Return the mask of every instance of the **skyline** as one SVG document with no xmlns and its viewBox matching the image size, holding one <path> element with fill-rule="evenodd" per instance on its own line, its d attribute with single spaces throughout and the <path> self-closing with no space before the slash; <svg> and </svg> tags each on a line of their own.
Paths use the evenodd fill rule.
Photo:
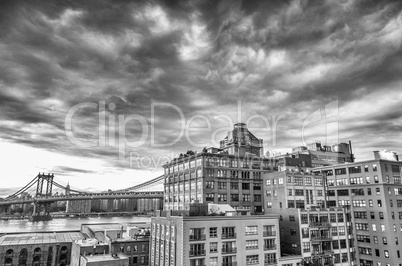
<svg viewBox="0 0 402 266">
<path fill-rule="evenodd" d="M 3 26 L 0 30 L 0 115 L 0 158 L 4 163 L 3 176 L 14 176 L 2 188 L 23 186 L 39 172 L 52 172 L 77 187 L 100 189 L 129 187 L 162 174 L 162 169 L 152 172 L 152 167 L 130 167 L 129 152 L 136 152 L 143 158 L 167 158 L 191 150 L 201 151 L 203 146 L 223 138 L 230 124 L 227 119 L 214 117 L 227 115 L 233 123 L 246 121 L 254 116 L 249 126 L 251 131 L 264 140 L 264 150 L 282 150 L 303 144 L 302 134 L 309 140 L 320 140 L 329 144 L 351 140 L 357 160 L 371 159 L 373 150 L 386 149 L 402 153 L 400 137 L 402 106 L 401 79 L 402 3 L 398 1 L 350 1 L 314 3 L 310 1 L 234 1 L 204 2 L 200 1 L 86 2 L 71 1 L 58 4 L 48 1 L 1 1 L 0 20 Z M 110 127 L 110 118 L 117 119 L 136 115 L 146 121 L 147 127 L 139 128 L 139 123 L 127 123 L 125 137 L 132 141 L 138 141 L 146 130 L 147 141 L 139 147 L 128 147 L 123 160 L 119 148 L 108 143 L 94 147 L 80 147 L 71 142 L 66 133 L 66 117 L 75 105 L 90 102 L 98 107 L 77 110 L 71 121 L 72 132 L 80 141 L 95 142 L 99 140 L 99 116 L 105 115 L 104 140 L 110 140 L 109 132 L 121 133 L 118 128 Z M 201 145 L 194 147 L 184 135 L 173 145 L 161 148 L 157 145 L 175 140 L 185 123 L 185 129 L 208 126 L 209 121 L 211 130 L 189 132 L 191 139 Z M 152 117 L 152 106 L 156 105 L 169 103 L 170 107 L 157 107 Z M 263 127 L 262 117 L 269 121 L 270 128 Z M 103 113 L 97 108 L 104 103 Z M 183 113 L 184 120 L 173 106 Z M 329 119 L 316 117 L 325 114 Z M 328 121 L 333 127 L 327 131 Z M 274 121 L 278 121 L 276 128 L 272 127 Z"/>
</svg>

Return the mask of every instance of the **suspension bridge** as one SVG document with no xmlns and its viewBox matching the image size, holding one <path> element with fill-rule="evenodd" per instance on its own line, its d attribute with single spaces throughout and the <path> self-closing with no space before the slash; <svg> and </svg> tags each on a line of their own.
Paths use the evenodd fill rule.
<svg viewBox="0 0 402 266">
<path fill-rule="evenodd" d="M 0 208 L 7 213 L 10 206 L 21 204 L 33 204 L 33 211 L 30 217 L 32 221 L 51 220 L 50 209 L 52 203 L 64 201 L 70 203 L 77 201 L 88 204 L 88 202 L 103 200 L 112 204 L 118 200 L 131 200 L 133 206 L 139 210 L 148 211 L 147 209 L 157 210 L 162 208 L 163 200 L 163 191 L 164 175 L 160 176 L 148 181 L 135 186 L 119 190 L 96 193 L 76 188 L 69 185 L 58 179 L 52 174 L 40 173 L 26 185 L 0 202 Z M 57 188 L 65 193 L 54 192 Z M 138 206 L 142 206 L 140 209 Z"/>
</svg>

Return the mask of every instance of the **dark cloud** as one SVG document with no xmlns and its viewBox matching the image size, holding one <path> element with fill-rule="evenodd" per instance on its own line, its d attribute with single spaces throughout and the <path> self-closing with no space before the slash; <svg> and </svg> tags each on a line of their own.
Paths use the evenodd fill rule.
<svg viewBox="0 0 402 266">
<path fill-rule="evenodd" d="M 6 140 L 67 155 L 101 159 L 118 168 L 129 168 L 127 160 L 119 160 L 118 147 L 107 143 L 106 147 L 77 147 L 66 137 L 65 118 L 71 108 L 83 102 L 99 104 L 105 102 L 105 125 L 99 125 L 99 107 L 79 109 L 72 119 L 72 130 L 78 140 L 99 141 L 99 130 L 104 128 L 106 141 L 120 138 L 110 126 L 110 117 L 119 123 L 119 116 L 141 115 L 148 124 L 143 128 L 138 121 L 128 122 L 124 133 L 130 142 L 138 141 L 147 128 L 149 136 L 141 147 L 127 147 L 127 151 L 133 151 L 153 157 L 195 149 L 184 134 L 173 147 L 152 147 L 151 143 L 162 144 L 175 140 L 181 131 L 180 114 L 173 106 L 178 107 L 187 121 L 195 115 L 204 116 L 211 121 L 211 131 L 193 132 L 190 137 L 197 143 L 213 144 L 210 139 L 212 131 L 228 125 L 228 121 L 214 119 L 218 115 L 228 115 L 237 123 L 237 107 L 241 100 L 242 120 L 258 115 L 271 119 L 272 115 L 287 115 L 279 124 L 275 149 L 300 145 L 302 123 L 313 112 L 336 100 L 339 106 L 340 139 L 355 138 L 357 143 L 373 143 L 372 148 L 398 149 L 398 142 L 377 141 L 379 135 L 389 139 L 395 137 L 400 130 L 400 95 L 402 5 L 400 1 L 339 1 L 335 2 L 309 1 L 165 1 L 1 1 L 0 6 L 0 109 L 0 138 Z M 78 172 L 95 171 L 64 166 L 60 171 Z M 259 133 L 271 146 L 274 142 L 272 133 Z M 152 104 L 169 103 L 170 107 L 157 106 L 152 119 Z M 202 118 L 194 119 L 192 127 L 203 126 Z M 261 126 L 263 120 L 254 120 L 254 125 Z M 152 122 L 155 140 L 151 140 Z M 366 137 L 360 138 L 363 130 Z"/>
</svg>

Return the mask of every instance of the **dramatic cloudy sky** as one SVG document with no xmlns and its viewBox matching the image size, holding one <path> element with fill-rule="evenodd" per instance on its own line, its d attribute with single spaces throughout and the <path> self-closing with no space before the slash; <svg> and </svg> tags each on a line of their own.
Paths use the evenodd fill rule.
<svg viewBox="0 0 402 266">
<path fill-rule="evenodd" d="M 372 150 L 385 149 L 401 153 L 402 75 L 402 1 L 328 1 L 193 1 L 0 1 L 0 111 L 1 187 L 17 187 L 25 184 L 40 171 L 54 172 L 59 179 L 81 188 L 123 188 L 140 183 L 161 173 L 160 163 L 177 154 L 191 149 L 200 151 L 204 146 L 216 145 L 233 123 L 240 121 L 248 122 L 256 136 L 264 139 L 266 150 L 283 150 L 314 140 L 330 143 L 351 140 L 357 159 L 370 159 Z"/>
</svg>

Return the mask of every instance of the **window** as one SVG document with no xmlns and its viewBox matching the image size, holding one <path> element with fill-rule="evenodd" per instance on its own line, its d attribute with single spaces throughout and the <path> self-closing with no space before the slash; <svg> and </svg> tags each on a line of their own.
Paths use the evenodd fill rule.
<svg viewBox="0 0 402 266">
<path fill-rule="evenodd" d="M 374 178 L 374 183 L 379 183 L 379 179 L 377 175 L 375 175 Z"/>
<path fill-rule="evenodd" d="M 297 234 L 295 229 L 290 229 L 290 235 L 292 236 L 296 236 L 296 234 Z"/>
<path fill-rule="evenodd" d="M 383 212 L 379 212 L 379 217 L 380 219 L 384 219 L 384 215 Z"/>
<path fill-rule="evenodd" d="M 353 167 L 349 167 L 348 169 L 350 174 L 359 173 L 361 173 L 361 168 L 360 166 L 357 166 Z"/>
<path fill-rule="evenodd" d="M 232 202 L 236 202 L 239 201 L 239 195 L 237 194 L 231 194 L 231 200 Z"/>
<path fill-rule="evenodd" d="M 339 241 L 338 240 L 334 240 L 333 242 L 332 240 L 333 248 L 334 249 L 339 249 Z"/>
<path fill-rule="evenodd" d="M 378 244 L 378 237 L 377 236 L 373 236 L 373 242 L 376 244 Z"/>
<path fill-rule="evenodd" d="M 214 266 L 218 266 L 218 257 L 212 257 L 211 256 L 209 265 Z"/>
<path fill-rule="evenodd" d="M 317 196 L 323 196 L 323 191 L 321 190 L 317 190 Z"/>
<path fill-rule="evenodd" d="M 246 265 L 257 264 L 259 264 L 259 255 L 247 255 L 246 258 Z"/>
<path fill-rule="evenodd" d="M 354 214 L 354 218 L 365 219 L 367 219 L 367 212 L 363 211 L 355 211 Z"/>
<path fill-rule="evenodd" d="M 294 222 L 295 222 L 295 216 L 293 215 L 289 215 L 289 221 Z"/>
<path fill-rule="evenodd" d="M 237 185 L 240 185 L 236 182 L 231 182 L 230 184 L 230 188 L 236 190 L 240 187 Z"/>
<path fill-rule="evenodd" d="M 310 242 L 303 242 L 303 252 L 310 252 Z"/>
<path fill-rule="evenodd" d="M 388 250 L 384 250 L 384 254 L 385 258 L 389 258 L 389 254 Z"/>
<path fill-rule="evenodd" d="M 245 229 L 245 234 L 248 235 L 257 235 L 258 233 L 257 231 L 258 227 L 256 226 L 246 226 Z"/>
<path fill-rule="evenodd" d="M 214 193 L 206 193 L 206 201 L 212 201 L 213 203 L 214 199 Z"/>
<path fill-rule="evenodd" d="M 272 208 L 272 202 L 267 202 L 267 208 Z"/>
<path fill-rule="evenodd" d="M 211 242 L 210 245 L 210 253 L 213 253 L 218 252 L 218 243 L 216 242 Z"/>
<path fill-rule="evenodd" d="M 369 170 L 369 169 L 368 165 L 365 165 L 364 168 L 364 172 L 368 172 Z"/>
<path fill-rule="evenodd" d="M 296 189 L 295 192 L 295 196 L 303 196 L 304 194 L 304 190 L 298 189 Z"/>
<path fill-rule="evenodd" d="M 217 237 L 217 227 L 211 227 L 210 230 L 210 237 Z"/>
<path fill-rule="evenodd" d="M 345 227 L 341 226 L 338 227 L 338 232 L 339 236 L 341 236 L 345 235 Z"/>
<path fill-rule="evenodd" d="M 357 223 L 355 224 L 356 230 L 367 231 L 369 230 L 368 225 L 367 223 Z"/>
<path fill-rule="evenodd" d="M 370 184 L 371 183 L 370 178 L 369 176 L 366 176 L 366 184 Z"/>
<path fill-rule="evenodd" d="M 250 200 L 250 195 L 248 194 L 243 194 L 242 197 L 243 202 L 249 202 Z"/>
<path fill-rule="evenodd" d="M 218 201 L 222 202 L 226 202 L 227 200 L 227 194 L 218 194 Z"/>
<path fill-rule="evenodd" d="M 394 183 L 399 184 L 401 183 L 401 177 L 399 176 L 393 176 L 394 182 Z"/>
<path fill-rule="evenodd" d="M 400 169 L 399 165 L 391 165 L 392 172 L 397 173 L 401 172 L 400 171 Z"/>
<path fill-rule="evenodd" d="M 363 179 L 363 177 L 357 177 L 353 178 L 350 178 L 350 184 L 364 184 Z"/>
<path fill-rule="evenodd" d="M 345 175 L 346 173 L 346 168 L 342 168 L 338 169 L 335 169 L 335 175 Z"/>
<path fill-rule="evenodd" d="M 364 200 L 353 200 L 352 203 L 354 207 L 365 207 L 366 205 L 366 201 Z"/>
<path fill-rule="evenodd" d="M 366 235 L 357 235 L 356 238 L 358 242 L 361 242 L 370 243 L 370 236 Z"/>
<path fill-rule="evenodd" d="M 294 180 L 295 185 L 302 186 L 303 186 L 303 178 L 301 177 L 296 177 L 295 175 Z"/>
<path fill-rule="evenodd" d="M 387 238 L 386 237 L 382 237 L 383 243 L 385 245 L 387 245 Z"/>
<path fill-rule="evenodd" d="M 330 231 L 331 229 L 331 236 L 337 236 L 338 234 L 338 230 L 336 229 L 339 229 L 335 226 L 333 227 L 331 227 Z"/>
<path fill-rule="evenodd" d="M 258 240 L 247 240 L 246 243 L 246 249 L 258 249 Z"/>
<path fill-rule="evenodd" d="M 312 181 L 311 177 L 306 177 L 305 180 L 305 186 L 312 186 Z"/>
<path fill-rule="evenodd" d="M 254 202 L 261 202 L 262 200 L 261 195 L 254 195 Z"/>
<path fill-rule="evenodd" d="M 378 207 L 382 207 L 382 203 L 381 200 L 377 200 Z"/>
<path fill-rule="evenodd" d="M 372 207 L 373 207 L 373 200 L 370 199 L 369 202 L 369 206 Z"/>
<path fill-rule="evenodd" d="M 218 182 L 218 189 L 226 189 L 227 187 L 227 183 L 225 182 Z"/>
<path fill-rule="evenodd" d="M 377 166 L 378 165 L 374 164 L 372 166 L 373 171 L 377 171 Z"/>
<path fill-rule="evenodd" d="M 266 192 L 266 196 L 271 196 L 272 195 L 272 191 L 271 190 L 267 190 Z"/>
<path fill-rule="evenodd" d="M 269 186 L 271 185 L 271 180 L 269 179 L 266 180 L 266 185 Z"/>
<path fill-rule="evenodd" d="M 250 183 L 242 183 L 242 189 L 245 190 L 250 190 Z"/>
<path fill-rule="evenodd" d="M 376 224 L 372 224 L 372 231 L 376 231 Z"/>
<path fill-rule="evenodd" d="M 380 195 L 380 188 L 376 188 L 376 194 L 379 195 Z"/>
<path fill-rule="evenodd" d="M 206 184 L 206 189 L 213 189 L 214 187 L 214 181 L 207 181 Z"/>
<path fill-rule="evenodd" d="M 385 225 L 383 224 L 381 224 L 381 230 L 382 232 L 386 231 Z"/>
<path fill-rule="evenodd" d="M 288 189 L 288 195 L 291 196 L 292 196 L 293 189 L 292 191 L 292 189 Z"/>
<path fill-rule="evenodd" d="M 267 253 L 269 254 L 264 254 L 264 263 L 268 264 L 272 264 L 277 262 L 276 257 L 276 253 Z"/>
</svg>

